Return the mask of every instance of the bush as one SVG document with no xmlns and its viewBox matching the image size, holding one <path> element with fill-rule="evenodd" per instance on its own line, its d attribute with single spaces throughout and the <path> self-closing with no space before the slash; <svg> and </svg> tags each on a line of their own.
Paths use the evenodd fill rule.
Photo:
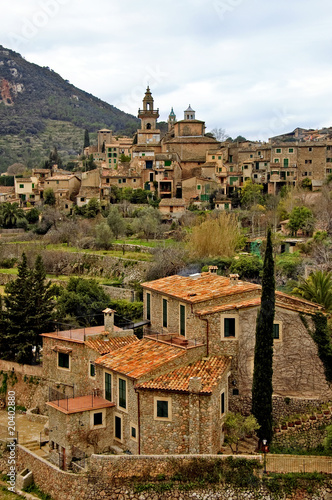
<svg viewBox="0 0 332 500">
<path fill-rule="evenodd" d="M 234 259 L 230 267 L 230 272 L 233 273 L 239 274 L 241 279 L 256 279 L 256 280 L 260 279 L 261 273 L 263 268 L 263 264 L 258 256 L 241 256 L 238 258 Z"/>
<path fill-rule="evenodd" d="M 142 318 L 143 314 L 143 302 L 130 302 L 123 299 L 117 300 L 111 300 L 110 307 L 115 310 L 118 315 L 124 318 L 131 320 L 131 321 Z"/>
</svg>

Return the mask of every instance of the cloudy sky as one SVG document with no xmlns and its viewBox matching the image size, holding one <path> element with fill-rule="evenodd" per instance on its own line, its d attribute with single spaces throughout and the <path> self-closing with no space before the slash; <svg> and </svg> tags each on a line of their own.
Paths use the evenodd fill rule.
<svg viewBox="0 0 332 500">
<path fill-rule="evenodd" d="M 190 104 L 196 111 L 196 118 L 206 121 L 207 131 L 219 126 L 233 137 L 240 134 L 252 139 L 261 140 L 293 129 L 298 126 L 312 128 L 332 125 L 332 28 L 332 0 L 271 0 L 145 0 L 94 0 L 14 0 L 3 7 L 0 22 L 0 44 L 21 53 L 28 61 L 49 67 L 76 86 L 136 116 L 148 82 L 151 88 L 156 105 L 160 110 L 160 120 L 166 120 L 172 105 L 179 120 L 183 117 L 183 110 Z"/>
</svg>

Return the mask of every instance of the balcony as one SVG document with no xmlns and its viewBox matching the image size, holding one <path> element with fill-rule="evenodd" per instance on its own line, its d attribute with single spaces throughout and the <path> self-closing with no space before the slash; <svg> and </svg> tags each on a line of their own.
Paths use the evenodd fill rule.
<svg viewBox="0 0 332 500">
<path fill-rule="evenodd" d="M 105 398 L 105 392 L 97 389 L 86 395 L 74 397 L 74 395 L 71 397 L 65 395 L 54 389 L 49 388 L 49 400 L 46 404 L 66 414 L 79 413 L 79 412 L 88 411 L 95 409 L 107 408 L 114 407 L 115 403 Z"/>
<path fill-rule="evenodd" d="M 143 337 L 162 342 L 164 342 L 181 347 L 188 348 L 200 346 L 204 345 L 204 343 L 200 342 L 195 339 L 187 339 L 183 336 L 176 333 L 160 333 L 153 330 L 149 328 L 147 328 L 144 333 Z"/>
</svg>

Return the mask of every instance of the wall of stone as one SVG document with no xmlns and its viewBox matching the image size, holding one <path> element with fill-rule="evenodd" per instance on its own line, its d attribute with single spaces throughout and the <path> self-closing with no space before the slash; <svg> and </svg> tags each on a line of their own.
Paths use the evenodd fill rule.
<svg viewBox="0 0 332 500">
<path fill-rule="evenodd" d="M 34 373 L 34 369 L 39 367 L 31 367 L 24 365 L 17 365 L 22 368 L 21 374 L 19 371 L 5 370 L 2 368 L 3 372 L 8 374 L 7 383 L 7 391 L 15 391 L 16 404 L 28 408 L 37 407 L 42 408 L 45 400 L 45 388 L 46 386 L 44 378 L 34 374 L 30 375 L 24 372 L 25 368 L 29 372 L 29 368 L 32 368 L 31 372 Z M 0 385 L 3 380 L 3 374 L 0 374 Z"/>
<path fill-rule="evenodd" d="M 16 374 L 20 374 L 30 376 L 42 377 L 43 375 L 43 369 L 41 365 L 30 365 L 20 364 L 10 361 L 8 361 L 0 359 L 0 371 L 9 372 L 15 372 Z"/>
<path fill-rule="evenodd" d="M 130 302 L 136 301 L 137 299 L 137 292 L 136 292 L 132 289 L 130 289 L 115 287 L 104 285 L 102 285 L 102 287 L 107 294 L 114 300 L 124 299 Z"/>
<path fill-rule="evenodd" d="M 311 449 L 323 444 L 323 441 L 327 434 L 325 425 L 331 423 L 331 414 L 328 419 L 327 417 L 322 419 L 312 420 L 309 419 L 300 425 L 296 425 L 293 427 L 288 427 L 286 431 L 275 432 L 272 441 L 272 445 L 276 447 L 280 446 L 284 448 L 295 449 L 300 447 L 304 449 Z"/>
</svg>

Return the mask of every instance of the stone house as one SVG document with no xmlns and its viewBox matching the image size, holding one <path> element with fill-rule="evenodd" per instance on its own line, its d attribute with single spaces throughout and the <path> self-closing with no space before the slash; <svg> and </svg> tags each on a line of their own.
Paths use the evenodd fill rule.
<svg viewBox="0 0 332 500">
<path fill-rule="evenodd" d="M 184 344 L 192 342 L 203 343 L 206 348 L 206 356 L 232 356 L 232 396 L 250 398 L 253 369 L 256 318 L 260 304 L 261 286 L 239 280 L 236 274 L 227 278 L 211 272 L 192 275 L 188 277 L 172 276 L 141 285 L 144 291 L 144 317 L 151 322 L 147 332 L 182 337 Z M 322 306 L 276 291 L 274 362 L 273 386 L 275 395 L 300 398 L 313 397 L 324 398 L 331 397 L 331 390 L 326 381 L 323 365 L 319 358 L 317 347 L 300 316 L 305 315 L 311 325 L 311 315 L 322 310 Z"/>
<path fill-rule="evenodd" d="M 20 207 L 25 207 L 28 202 L 32 205 L 34 205 L 39 202 L 41 198 L 40 196 L 40 192 L 39 188 L 38 179 L 35 175 L 30 177 L 18 177 L 20 178 L 15 177 L 15 196 L 19 199 Z"/>
<path fill-rule="evenodd" d="M 81 184 L 81 179 L 77 175 L 73 174 L 58 174 L 46 178 L 44 184 L 44 189 L 53 189 L 55 196 L 57 205 L 64 208 L 69 208 L 70 202 L 74 201 L 79 192 Z"/>
</svg>

